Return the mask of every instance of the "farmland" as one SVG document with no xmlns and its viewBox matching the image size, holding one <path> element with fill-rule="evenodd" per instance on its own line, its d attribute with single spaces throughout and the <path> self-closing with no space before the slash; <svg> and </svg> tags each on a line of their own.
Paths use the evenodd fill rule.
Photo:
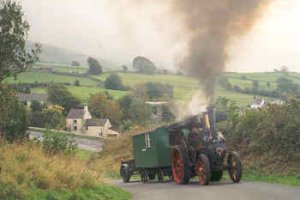
<svg viewBox="0 0 300 200">
<path fill-rule="evenodd" d="M 97 76 L 82 76 L 72 74 L 74 73 L 84 73 L 87 68 L 83 66 L 77 67 L 69 67 L 69 66 L 54 64 L 52 70 L 59 73 L 42 72 L 36 71 L 25 72 L 18 75 L 17 79 L 11 78 L 5 80 L 5 84 L 32 83 L 62 83 L 66 85 L 68 89 L 84 103 L 88 102 L 89 95 L 94 93 L 106 91 L 117 100 L 130 93 L 130 91 L 108 90 L 104 88 L 103 83 L 110 73 L 109 71 Z M 173 96 L 175 101 L 179 101 L 188 102 L 200 87 L 197 80 L 184 76 L 169 74 L 158 74 L 148 75 L 131 72 L 123 73 L 125 72 L 114 72 L 120 76 L 125 86 L 126 85 L 133 89 L 136 85 L 148 82 L 156 82 L 168 84 L 174 87 L 174 92 Z M 253 84 L 253 81 L 257 81 L 260 89 L 265 90 L 274 90 L 277 86 L 276 80 L 281 77 L 287 77 L 295 83 L 300 84 L 300 75 L 296 73 L 267 72 L 265 73 L 226 73 L 224 75 L 233 86 L 238 86 L 242 88 L 251 88 Z M 215 91 L 216 97 L 222 96 L 236 102 L 238 106 L 246 106 L 253 101 L 253 95 L 249 94 L 244 94 L 234 91 L 226 89 L 219 84 L 218 84 Z M 46 87 L 35 87 L 31 89 L 31 93 L 46 93 Z M 74 86 L 75 80 L 79 80 L 80 86 Z M 266 98 L 267 100 L 271 100 L 270 98 Z M 43 66 L 40 63 L 39 66 Z"/>
</svg>

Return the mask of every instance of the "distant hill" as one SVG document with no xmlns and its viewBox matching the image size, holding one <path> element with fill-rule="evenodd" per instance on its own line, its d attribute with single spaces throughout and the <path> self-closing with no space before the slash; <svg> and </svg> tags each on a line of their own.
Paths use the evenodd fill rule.
<svg viewBox="0 0 300 200">
<path fill-rule="evenodd" d="M 47 44 L 40 43 L 42 46 L 42 52 L 40 55 L 40 61 L 42 62 L 53 63 L 57 63 L 61 64 L 68 65 L 73 61 L 77 61 L 82 65 L 86 65 L 87 61 L 87 59 L 89 56 L 75 50 L 72 50 L 59 47 Z M 111 69 L 116 69 L 119 67 L 117 66 L 111 62 L 100 58 L 97 58 L 101 64 L 106 70 Z M 30 49 L 34 46 L 34 42 L 30 41 L 28 42 L 27 43 L 27 48 Z"/>
</svg>

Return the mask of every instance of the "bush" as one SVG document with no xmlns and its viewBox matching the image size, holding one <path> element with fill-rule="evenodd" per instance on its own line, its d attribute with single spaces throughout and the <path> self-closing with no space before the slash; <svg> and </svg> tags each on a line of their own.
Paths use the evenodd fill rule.
<svg viewBox="0 0 300 200">
<path fill-rule="evenodd" d="M 106 79 L 104 83 L 104 85 L 106 89 L 119 90 L 127 90 L 128 88 L 124 86 L 120 77 L 118 74 L 113 74 L 115 73 L 111 74 L 106 78 Z"/>
<path fill-rule="evenodd" d="M 73 153 L 76 148 L 77 147 L 72 138 L 70 138 L 65 134 L 57 132 L 52 132 L 48 130 L 47 131 L 44 135 L 43 146 L 44 151 L 48 154 L 53 155 L 53 154 L 62 153 L 62 152 L 68 154 Z"/>
<path fill-rule="evenodd" d="M 77 78 L 74 82 L 74 86 L 80 86 L 80 82 Z"/>
<path fill-rule="evenodd" d="M 257 157 L 263 157 L 262 163 L 271 162 L 268 164 L 280 163 L 281 167 L 287 167 L 287 163 L 291 164 L 294 161 L 300 161 L 300 155 L 299 149 L 300 145 L 300 128 L 300 101 L 292 100 L 292 101 L 283 105 L 268 105 L 267 108 L 258 110 L 254 109 L 245 111 L 237 117 L 230 119 L 229 127 L 226 131 L 228 140 L 234 148 L 239 150 L 244 155 L 249 155 Z M 258 163 L 258 158 L 255 162 Z"/>
<path fill-rule="evenodd" d="M 167 84 L 157 83 L 151 82 L 147 82 L 147 83 L 139 85 L 138 84 L 134 90 L 134 95 L 139 98 L 145 101 L 149 100 L 151 101 L 164 100 L 168 100 L 172 98 L 173 96 L 173 88 L 171 85 Z"/>
<path fill-rule="evenodd" d="M 7 87 L 1 87 L 1 84 L 0 86 L 0 108 L 1 112 L 0 119 L 0 132 L 4 137 L 6 139 L 11 142 L 16 140 L 20 140 L 28 137 L 27 130 L 28 125 L 27 122 L 26 111 L 23 105 L 19 104 L 15 93 L 13 90 Z"/>
<path fill-rule="evenodd" d="M 3 200 L 19 200 L 24 199 L 25 196 L 23 192 L 18 188 L 14 185 L 13 184 L 5 183 L 0 182 L 0 199 Z"/>
</svg>

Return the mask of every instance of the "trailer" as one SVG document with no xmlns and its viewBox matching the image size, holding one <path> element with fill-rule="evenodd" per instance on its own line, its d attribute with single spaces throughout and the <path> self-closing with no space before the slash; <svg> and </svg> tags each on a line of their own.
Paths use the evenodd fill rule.
<svg viewBox="0 0 300 200">
<path fill-rule="evenodd" d="M 216 120 L 214 108 L 211 106 L 201 115 L 197 116 L 193 116 L 181 122 L 173 124 L 169 126 L 163 126 L 151 131 L 139 134 L 132 137 L 134 159 L 121 162 L 120 174 L 124 182 L 128 183 L 132 174 L 140 174 L 142 182 L 146 183 L 157 178 L 158 181 L 162 182 L 166 176 L 171 180 L 173 180 L 178 184 L 187 184 L 191 178 L 197 176 L 200 185 L 208 185 L 210 181 L 220 181 L 223 175 L 223 170 L 227 170 L 231 179 L 235 183 L 240 182 L 242 175 L 242 164 L 238 153 L 228 151 L 225 145 L 225 141 L 224 137 L 216 128 Z"/>
<path fill-rule="evenodd" d="M 131 175 L 136 174 L 140 174 L 142 182 L 147 182 L 156 178 L 161 182 L 164 181 L 164 177 L 167 176 L 170 178 L 172 177 L 171 166 L 171 154 L 172 148 L 169 144 L 169 134 L 166 128 L 161 127 L 151 131 L 147 132 L 136 135 L 132 137 L 133 149 L 133 154 L 135 159 L 128 160 L 126 161 L 122 161 L 121 165 L 120 174 L 124 182 L 129 182 Z"/>
</svg>

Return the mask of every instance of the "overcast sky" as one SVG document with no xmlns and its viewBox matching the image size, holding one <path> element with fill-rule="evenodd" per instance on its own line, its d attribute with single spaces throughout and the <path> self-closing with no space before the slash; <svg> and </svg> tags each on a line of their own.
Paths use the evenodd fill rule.
<svg viewBox="0 0 300 200">
<path fill-rule="evenodd" d="M 181 32 L 181 24 L 169 12 L 168 0 L 129 0 L 19 0 L 23 5 L 26 18 L 31 25 L 30 40 L 76 50 L 83 53 L 107 59 L 119 64 L 127 64 L 136 56 L 140 55 L 150 58 L 156 65 L 168 68 L 176 67 L 176 61 L 184 55 L 186 42 Z M 273 2 L 260 20 L 255 26 L 251 32 L 239 38 L 233 40 L 229 52 L 231 61 L 227 63 L 227 71 L 270 71 L 283 65 L 288 66 L 291 71 L 300 71 L 300 1 L 296 0 L 270 0 Z"/>
</svg>

